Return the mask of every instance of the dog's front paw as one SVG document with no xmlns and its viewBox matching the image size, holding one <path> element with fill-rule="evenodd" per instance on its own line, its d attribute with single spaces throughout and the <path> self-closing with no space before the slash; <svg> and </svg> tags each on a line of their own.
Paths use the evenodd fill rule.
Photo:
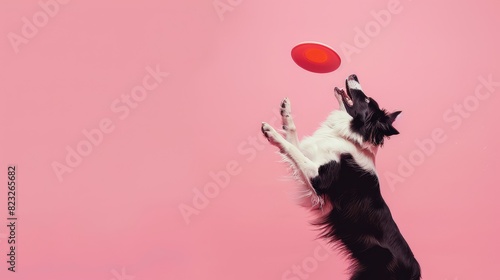
<svg viewBox="0 0 500 280">
<path fill-rule="evenodd" d="M 285 99 L 281 102 L 280 109 L 280 113 L 282 117 L 282 127 L 285 132 L 294 132 L 296 129 L 291 117 L 291 104 L 289 99 L 287 98 L 283 98 Z"/>
<path fill-rule="evenodd" d="M 289 115 L 291 112 L 291 104 L 289 99 L 287 98 L 289 97 L 285 97 L 281 103 L 280 108 L 282 109 L 280 110 L 281 116 L 289 116 Z"/>
<path fill-rule="evenodd" d="M 283 137 L 270 125 L 264 122 L 263 121 L 261 128 L 261 130 L 263 134 L 272 145 L 282 148 L 282 139 Z"/>
</svg>

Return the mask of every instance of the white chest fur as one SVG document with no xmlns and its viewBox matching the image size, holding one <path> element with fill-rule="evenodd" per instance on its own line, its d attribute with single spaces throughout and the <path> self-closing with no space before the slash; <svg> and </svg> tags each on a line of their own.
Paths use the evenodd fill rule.
<svg viewBox="0 0 500 280">
<path fill-rule="evenodd" d="M 354 159 L 360 167 L 369 172 L 376 174 L 375 167 L 375 156 L 377 151 L 376 147 L 370 146 L 362 146 L 363 142 L 360 136 L 352 132 L 349 126 L 351 118 L 347 113 L 340 111 L 334 111 L 329 117 L 313 135 L 305 138 L 300 143 L 300 149 L 304 155 L 319 166 L 327 163 L 333 160 L 339 162 L 341 154 L 348 153 L 352 155 Z"/>
</svg>

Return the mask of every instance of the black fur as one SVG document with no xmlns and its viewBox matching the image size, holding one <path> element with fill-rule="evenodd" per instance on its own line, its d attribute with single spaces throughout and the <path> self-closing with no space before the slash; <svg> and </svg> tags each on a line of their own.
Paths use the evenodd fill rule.
<svg viewBox="0 0 500 280">
<path fill-rule="evenodd" d="M 359 82 L 356 75 L 351 75 L 346 81 L 346 89 L 354 104 L 351 106 L 345 104 L 346 110 L 353 118 L 351 125 L 351 130 L 363 136 L 363 141 L 370 142 L 375 145 L 383 145 L 385 137 L 395 135 L 400 133 L 392 126 L 392 124 L 401 111 L 399 111 L 389 114 L 385 110 L 381 109 L 376 101 L 372 98 L 366 96 L 363 91 L 356 89 L 349 88 L 348 84 L 348 80 L 351 79 Z"/>
<path fill-rule="evenodd" d="M 379 181 L 376 175 L 361 168 L 356 162 L 351 154 L 342 154 L 339 161 L 332 161 L 319 167 L 318 176 L 311 179 L 311 183 L 317 193 L 333 206 L 332 210 L 314 223 L 322 228 L 322 237 L 338 245 L 354 260 L 351 280 L 417 280 L 421 278 L 421 272 L 420 267 L 409 246 L 403 237 L 393 219 L 390 211 L 381 195 Z M 366 96 L 361 90 L 350 89 L 346 82 L 347 93 L 354 103 L 350 106 L 344 101 L 347 112 L 353 117 L 351 129 L 363 136 L 364 140 L 378 146 L 382 145 L 384 138 L 399 133 L 392 125 L 400 111 L 390 114 L 380 108 L 375 100 Z M 348 79 L 358 80 L 355 75 L 351 75 Z"/>
<path fill-rule="evenodd" d="M 351 154 L 343 154 L 338 162 L 333 161 L 319 167 L 319 175 L 310 181 L 317 192 L 332 203 L 333 209 L 315 223 L 323 229 L 322 237 L 338 243 L 349 255 L 355 262 L 352 268 L 353 272 L 352 280 L 420 280 L 420 267 L 407 243 L 401 234 L 391 215 L 390 211 L 381 195 L 378 179 L 375 175 L 363 170 L 355 161 Z"/>
<path fill-rule="evenodd" d="M 351 141 L 337 151 L 335 147 L 327 146 L 322 148 L 313 147 L 308 150 L 320 151 L 335 154 L 332 161 L 325 163 L 322 156 L 320 162 L 314 162 L 294 148 L 281 137 L 274 136 L 271 143 L 279 147 L 281 152 L 292 162 L 292 166 L 299 169 L 303 176 L 308 178 L 316 193 L 311 193 L 311 203 L 322 216 L 314 222 L 322 231 L 322 237 L 338 246 L 353 260 L 351 280 L 421 280 L 420 267 L 411 250 L 398 228 L 387 205 L 381 195 L 379 181 L 371 166 L 357 164 L 356 159 L 367 161 L 374 160 L 377 147 L 383 145 L 385 138 L 399 133 L 393 126 L 393 122 L 401 112 L 390 113 L 380 108 L 375 100 L 366 96 L 362 90 L 356 75 L 350 75 L 346 81 L 346 91 L 335 87 L 336 96 L 340 104 L 340 109 L 351 116 L 352 120 L 342 112 L 338 115 L 332 115 L 331 123 L 320 126 L 318 139 L 310 138 L 311 142 L 301 142 L 301 144 L 322 146 L 330 137 L 339 141 Z M 271 137 L 272 128 L 263 122 L 262 131 L 267 139 Z M 340 131 L 335 130 L 335 116 L 340 116 Z M 319 166 L 317 172 L 309 170 L 311 166 Z M 282 115 L 284 114 L 286 106 L 282 103 Z M 311 161 L 309 165 L 297 164 Z M 350 124 L 344 121 L 350 119 Z M 307 169 L 306 174 L 303 169 Z"/>
</svg>

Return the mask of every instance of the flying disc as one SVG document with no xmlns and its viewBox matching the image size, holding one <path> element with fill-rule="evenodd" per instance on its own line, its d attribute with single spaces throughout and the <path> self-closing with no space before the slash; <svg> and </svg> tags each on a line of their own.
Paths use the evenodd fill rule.
<svg viewBox="0 0 500 280">
<path fill-rule="evenodd" d="M 306 70 L 317 73 L 326 73 L 331 72 L 339 68 L 341 61 L 340 56 L 330 47 L 326 45 L 320 43 L 312 42 L 305 42 L 299 44 L 293 48 L 291 52 L 292 58 L 295 62 L 299 66 Z"/>
</svg>

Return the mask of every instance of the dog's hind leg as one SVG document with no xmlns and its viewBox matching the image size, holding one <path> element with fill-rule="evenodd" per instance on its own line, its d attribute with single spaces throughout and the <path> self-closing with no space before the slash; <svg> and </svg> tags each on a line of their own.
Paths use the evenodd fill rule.
<svg viewBox="0 0 500 280">
<path fill-rule="evenodd" d="M 262 123 L 261 131 L 270 143 L 278 147 L 283 155 L 287 157 L 294 165 L 307 189 L 303 197 L 311 197 L 312 208 L 322 208 L 324 201 L 322 197 L 318 196 L 310 180 L 318 176 L 318 170 L 319 166 L 308 158 L 300 151 L 298 147 L 285 140 L 273 127 L 266 123 Z"/>
<path fill-rule="evenodd" d="M 296 127 L 293 120 L 291 113 L 291 104 L 289 99 L 288 98 L 284 98 L 284 99 L 281 103 L 280 113 L 282 117 L 282 127 L 285 132 L 285 137 L 287 141 L 296 147 L 299 147 L 299 142 L 296 130 Z"/>
</svg>

